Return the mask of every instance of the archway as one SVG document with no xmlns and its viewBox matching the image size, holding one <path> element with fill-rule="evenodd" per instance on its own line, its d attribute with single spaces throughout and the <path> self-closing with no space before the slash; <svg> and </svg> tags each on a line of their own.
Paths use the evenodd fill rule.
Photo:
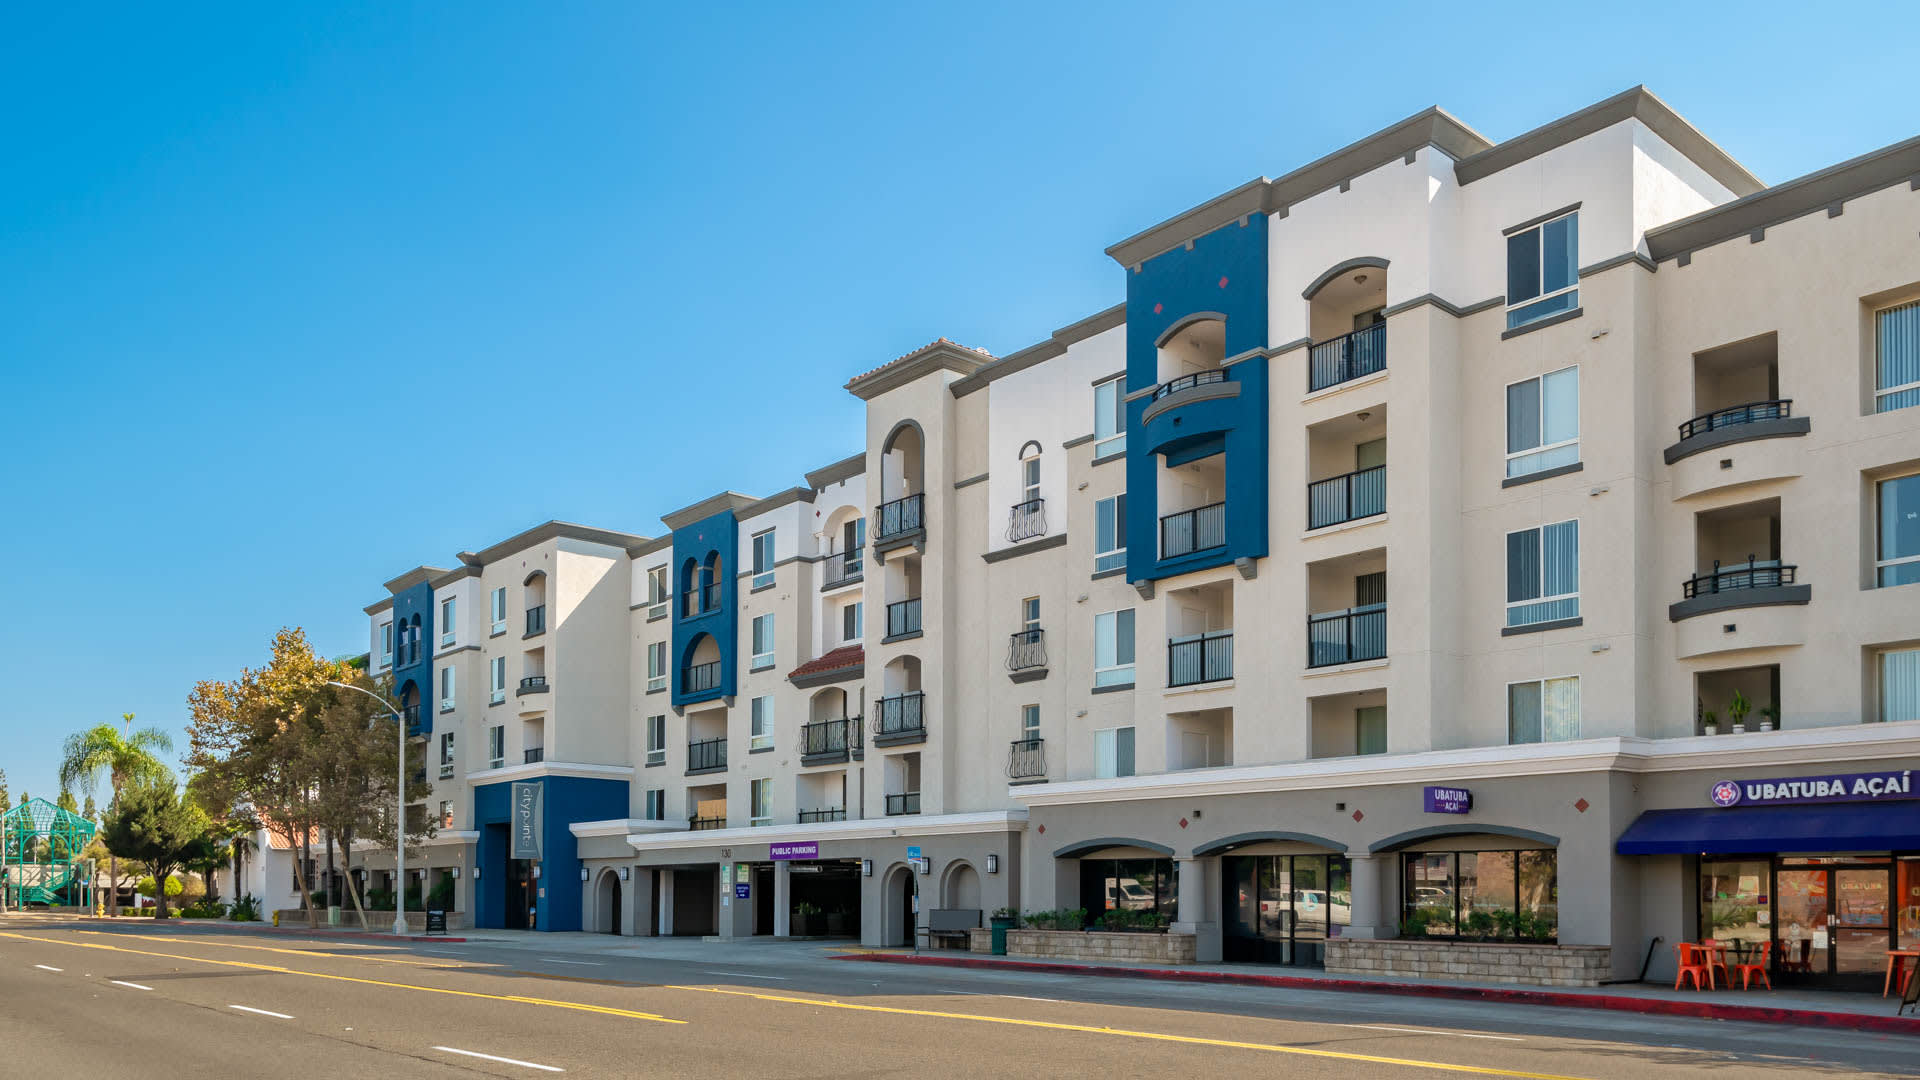
<svg viewBox="0 0 1920 1080">
<path fill-rule="evenodd" d="M 913 946 L 917 921 L 917 883 L 911 869 L 904 865 L 896 865 L 886 876 L 883 891 L 883 946 Z"/>
<path fill-rule="evenodd" d="M 951 865 L 946 873 L 943 892 L 944 900 L 943 907 L 950 909 L 981 910 L 981 887 L 979 875 L 972 865 L 962 860 Z"/>
<path fill-rule="evenodd" d="M 621 888 L 617 871 L 607 868 L 601 873 L 596 890 L 595 913 L 595 929 L 599 932 L 617 935 L 621 933 Z"/>
</svg>

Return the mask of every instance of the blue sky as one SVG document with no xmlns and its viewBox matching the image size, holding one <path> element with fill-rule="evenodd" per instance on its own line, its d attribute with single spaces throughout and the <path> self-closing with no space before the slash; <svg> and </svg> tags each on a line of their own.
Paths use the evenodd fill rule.
<svg viewBox="0 0 1920 1080">
<path fill-rule="evenodd" d="M 13 790 L 51 796 L 58 743 L 68 732 L 130 711 L 181 736 L 190 685 L 261 661 L 278 626 L 302 625 L 328 654 L 364 649 L 364 615 L 386 578 L 556 517 L 651 535 L 661 514 L 722 488 L 769 492 L 859 448 L 859 403 L 840 388 L 848 376 L 942 335 L 1003 354 L 1121 299 L 1125 282 L 1103 247 L 1257 175 L 1277 175 L 1433 103 L 1499 140 L 1643 82 L 1769 183 L 1912 136 L 1910 9 L 1812 16 L 1804 5 L 1586 7 L 1575 22 L 1529 6 L 1085 5 L 710 5 L 692 15 L 643 4 L 158 6 L 12 13 L 0 50 L 0 365 L 0 501 L 12 616 L 0 622 L 0 760 Z"/>
</svg>

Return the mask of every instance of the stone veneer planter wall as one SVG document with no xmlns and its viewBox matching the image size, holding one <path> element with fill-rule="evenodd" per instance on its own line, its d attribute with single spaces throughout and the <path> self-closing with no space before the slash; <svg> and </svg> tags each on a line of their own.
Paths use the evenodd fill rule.
<svg viewBox="0 0 1920 1080">
<path fill-rule="evenodd" d="M 1196 955 L 1195 935 L 1174 933 L 1089 932 L 1019 929 L 1007 931 L 1008 955 L 1014 957 L 1084 961 L 1113 961 L 1172 965 L 1193 963 Z M 989 953 L 991 949 L 991 930 L 974 928 L 969 935 L 970 952 Z"/>
<path fill-rule="evenodd" d="M 1611 947 L 1602 946 L 1546 945 L 1487 943 L 1454 943 L 1391 939 L 1344 939 L 1328 940 L 1326 950 L 1326 973 L 1348 975 L 1399 975 L 1448 980 L 1501 982 L 1547 986 L 1596 986 L 1611 973 Z"/>
</svg>

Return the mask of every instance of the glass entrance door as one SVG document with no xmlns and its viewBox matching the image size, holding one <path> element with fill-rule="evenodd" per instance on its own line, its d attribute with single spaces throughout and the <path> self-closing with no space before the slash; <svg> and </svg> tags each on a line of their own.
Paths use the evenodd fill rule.
<svg viewBox="0 0 1920 1080">
<path fill-rule="evenodd" d="M 1776 895 L 1778 970 L 1784 978 L 1797 976 L 1830 983 L 1867 982 L 1885 971 L 1887 951 L 1893 946 L 1894 910 L 1891 868 L 1884 859 L 1868 857 L 1839 857 L 1817 860 L 1829 865 L 1781 865 L 1776 872 Z"/>
<path fill-rule="evenodd" d="M 1832 940 L 1835 973 L 1845 975 L 1871 974 L 1884 971 L 1891 942 L 1891 905 L 1889 871 L 1883 867 L 1867 869 L 1835 869 L 1831 893 L 1834 903 Z"/>
<path fill-rule="evenodd" d="M 1777 893 L 1774 901 L 1777 923 L 1776 938 L 1779 955 L 1778 966 L 1783 975 L 1802 975 L 1825 974 L 1829 969 L 1830 870 L 1824 869 L 1782 869 L 1777 870 Z"/>
</svg>

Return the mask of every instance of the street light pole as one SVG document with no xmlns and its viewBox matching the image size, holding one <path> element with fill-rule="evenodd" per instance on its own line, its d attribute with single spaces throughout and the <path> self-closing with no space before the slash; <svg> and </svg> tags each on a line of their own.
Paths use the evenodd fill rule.
<svg viewBox="0 0 1920 1080">
<path fill-rule="evenodd" d="M 379 702 L 394 718 L 398 733 L 397 797 L 396 834 L 395 910 L 393 933 L 397 936 L 404 936 L 407 932 L 404 907 L 405 883 L 405 825 L 406 725 L 402 711 L 381 695 L 354 685 L 328 680 L 326 684 L 363 694 Z"/>
</svg>

